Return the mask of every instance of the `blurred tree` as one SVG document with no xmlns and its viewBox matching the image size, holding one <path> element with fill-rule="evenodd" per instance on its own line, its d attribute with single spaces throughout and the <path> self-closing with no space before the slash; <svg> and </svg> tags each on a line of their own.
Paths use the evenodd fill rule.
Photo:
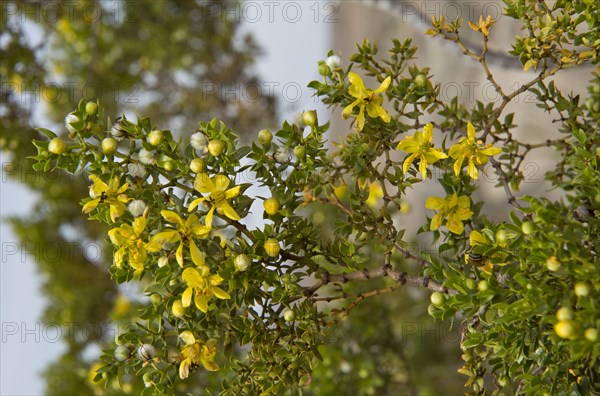
<svg viewBox="0 0 600 396">
<path fill-rule="evenodd" d="M 85 220 L 76 198 L 87 194 L 87 179 L 57 170 L 31 175 L 32 162 L 27 157 L 36 154 L 30 140 L 40 136 L 33 128 L 34 118 L 42 116 L 58 123 L 81 97 L 101 100 L 106 116 L 128 112 L 151 114 L 162 129 L 174 128 L 192 133 L 200 120 L 217 115 L 241 131 L 251 131 L 259 125 L 269 125 L 273 120 L 274 100 L 262 91 L 258 79 L 248 71 L 260 51 L 250 36 L 239 34 L 239 23 L 224 7 L 235 7 L 235 2 L 174 0 L 113 2 L 93 1 L 20 1 L 2 2 L 1 38 L 2 58 L 0 66 L 1 79 L 0 146 L 11 162 L 3 164 L 8 175 L 25 184 L 36 193 L 37 201 L 30 217 L 9 219 L 23 247 L 35 249 L 39 271 L 44 277 L 43 291 L 49 300 L 43 321 L 63 324 L 66 351 L 45 373 L 47 384 L 46 394 L 79 394 L 92 392 L 88 376 L 89 367 L 103 342 L 111 341 L 119 324 L 125 325 L 142 301 L 129 301 L 110 278 L 107 268 L 113 260 L 103 241 L 106 231 L 105 227 Z M 57 247 L 58 255 L 45 254 L 47 246 Z M 237 96 L 222 94 L 233 90 Z"/>
</svg>

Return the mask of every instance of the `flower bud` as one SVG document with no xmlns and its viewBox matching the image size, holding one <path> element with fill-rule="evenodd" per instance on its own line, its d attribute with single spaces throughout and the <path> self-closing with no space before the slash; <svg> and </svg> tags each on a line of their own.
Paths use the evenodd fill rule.
<svg viewBox="0 0 600 396">
<path fill-rule="evenodd" d="M 57 137 L 54 137 L 50 142 L 48 148 L 49 151 L 54 154 L 60 155 L 66 152 L 67 148 L 66 144 L 65 143 L 61 138 Z"/>
<path fill-rule="evenodd" d="M 112 154 L 117 151 L 118 143 L 114 138 L 110 137 L 102 140 L 101 147 L 104 154 L 108 155 Z"/>
<path fill-rule="evenodd" d="M 268 257 L 277 257 L 279 254 L 281 248 L 280 247 L 279 243 L 276 239 L 272 238 L 265 240 L 263 247 Z"/>
<path fill-rule="evenodd" d="M 259 132 L 258 137 L 258 139 L 261 144 L 263 145 L 267 145 L 271 143 L 273 135 L 272 134 L 269 130 L 265 129 L 263 129 Z"/>
<path fill-rule="evenodd" d="M 131 350 L 129 346 L 125 345 L 118 345 L 114 352 L 113 356 L 114 356 L 115 360 L 121 362 L 125 361 L 131 357 Z"/>
<path fill-rule="evenodd" d="M 226 147 L 226 145 L 224 141 L 220 139 L 213 139 L 215 140 L 211 140 L 208 144 L 208 151 L 212 156 L 216 157 L 220 155 L 225 151 Z"/>
<path fill-rule="evenodd" d="M 279 211 L 280 205 L 279 200 L 278 202 L 277 198 L 272 197 L 266 200 L 265 200 L 263 204 L 265 211 L 268 215 L 274 215 Z"/>
<path fill-rule="evenodd" d="M 327 76 L 331 74 L 331 70 L 329 66 L 326 63 L 322 62 L 324 63 L 320 63 L 318 67 L 318 71 L 321 76 Z"/>
<path fill-rule="evenodd" d="M 182 301 L 178 299 L 173 302 L 172 307 L 172 313 L 175 317 L 179 317 L 180 318 L 184 316 L 186 312 L 186 308 L 182 306 Z"/>
<path fill-rule="evenodd" d="M 153 146 L 157 146 L 161 144 L 164 138 L 163 132 L 159 130 L 152 130 L 148 135 L 148 142 Z"/>
<path fill-rule="evenodd" d="M 317 113 L 315 110 L 307 110 L 309 111 L 304 111 L 303 114 L 302 119 L 304 123 L 305 124 L 310 127 L 318 126 Z"/>
<path fill-rule="evenodd" d="M 200 173 L 202 173 L 204 169 L 204 161 L 200 158 L 194 158 L 190 163 L 189 167 L 191 171 L 197 174 Z"/>
<path fill-rule="evenodd" d="M 90 116 L 93 116 L 97 114 L 98 110 L 98 104 L 95 102 L 88 102 L 85 107 L 85 109 L 86 113 Z"/>
<path fill-rule="evenodd" d="M 247 270 L 251 264 L 251 260 L 248 256 L 244 254 L 239 254 L 241 255 L 236 256 L 234 260 L 234 265 L 237 271 L 238 271 L 242 272 Z"/>
</svg>

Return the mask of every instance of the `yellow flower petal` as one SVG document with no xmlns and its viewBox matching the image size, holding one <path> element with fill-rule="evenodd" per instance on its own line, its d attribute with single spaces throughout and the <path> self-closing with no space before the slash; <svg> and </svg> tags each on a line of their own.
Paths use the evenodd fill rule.
<svg viewBox="0 0 600 396">
<path fill-rule="evenodd" d="M 439 197 L 431 196 L 429 197 L 428 197 L 425 204 L 426 208 L 435 210 L 439 210 L 443 208 L 445 203 L 445 200 Z"/>
<path fill-rule="evenodd" d="M 193 292 L 193 288 L 189 287 L 183 292 L 182 297 L 182 303 L 183 307 L 188 307 L 191 305 L 191 301 Z"/>
<path fill-rule="evenodd" d="M 222 209 L 224 214 L 229 218 L 232 220 L 237 221 L 241 219 L 240 217 L 234 209 L 225 201 L 224 201 L 217 205 L 218 208 Z"/>
<path fill-rule="evenodd" d="M 219 366 L 214 362 L 211 360 L 207 359 L 202 356 L 201 358 L 201 362 L 205 368 L 207 370 L 212 371 L 216 371 L 220 370 Z"/>
<path fill-rule="evenodd" d="M 225 192 L 225 197 L 226 199 L 230 199 L 239 195 L 241 188 L 241 186 L 236 186 L 226 191 Z"/>
<path fill-rule="evenodd" d="M 194 181 L 194 189 L 202 193 L 210 193 L 214 191 L 215 191 L 215 187 L 212 181 L 207 174 L 203 173 L 199 173 L 196 177 Z"/>
<path fill-rule="evenodd" d="M 89 201 L 83 206 L 82 211 L 84 213 L 88 213 L 95 209 L 99 203 L 100 199 L 98 198 L 99 199 L 94 199 L 90 201 Z"/>
<path fill-rule="evenodd" d="M 351 84 L 349 91 L 350 95 L 356 98 L 361 98 L 365 97 L 368 93 L 363 81 L 361 77 L 357 74 L 353 72 L 348 72 L 348 78 Z"/>
<path fill-rule="evenodd" d="M 204 257 L 192 239 L 189 242 L 190 246 L 190 249 L 192 260 L 196 266 L 201 266 L 205 265 Z"/>
<path fill-rule="evenodd" d="M 205 295 L 196 294 L 194 297 L 194 301 L 197 308 L 203 312 L 206 313 L 208 310 L 208 300 Z"/>
<path fill-rule="evenodd" d="M 213 182 L 216 190 L 218 191 L 222 191 L 224 192 L 226 190 L 230 183 L 230 178 L 225 175 L 219 174 L 214 177 Z"/>
<path fill-rule="evenodd" d="M 469 120 L 467 127 L 467 135 L 469 140 L 474 142 L 476 139 L 476 132 L 474 127 L 472 123 Z"/>
<path fill-rule="evenodd" d="M 388 76 L 381 84 L 377 89 L 372 92 L 375 94 L 381 93 L 388 89 L 389 86 L 391 82 L 391 76 Z"/>
<path fill-rule="evenodd" d="M 191 202 L 188 208 L 189 213 L 190 212 L 194 211 L 198 205 L 202 203 L 206 199 L 203 197 L 195 199 Z"/>
<path fill-rule="evenodd" d="M 171 223 L 179 225 L 181 228 L 184 224 L 180 216 L 176 213 L 172 211 L 166 210 L 162 210 L 161 213 L 162 217 L 167 221 Z"/>
<path fill-rule="evenodd" d="M 142 217 L 137 217 L 133 222 L 133 230 L 135 234 L 135 235 L 139 236 L 144 230 L 146 226 L 147 222 L 146 218 Z"/>
<path fill-rule="evenodd" d="M 359 113 L 356 119 L 356 126 L 359 132 L 363 130 L 365 122 L 364 110 L 364 106 L 361 106 L 359 110 Z"/>
<path fill-rule="evenodd" d="M 186 330 L 179 334 L 179 336 L 186 345 L 192 345 L 196 343 L 195 337 L 194 336 L 192 332 L 188 330 Z"/>
<path fill-rule="evenodd" d="M 213 286 L 211 289 L 215 296 L 220 299 L 229 299 L 231 298 L 229 294 L 217 286 Z"/>
<path fill-rule="evenodd" d="M 182 267 L 184 266 L 183 253 L 183 241 L 181 241 L 176 251 L 176 260 L 178 263 L 180 267 Z"/>
</svg>

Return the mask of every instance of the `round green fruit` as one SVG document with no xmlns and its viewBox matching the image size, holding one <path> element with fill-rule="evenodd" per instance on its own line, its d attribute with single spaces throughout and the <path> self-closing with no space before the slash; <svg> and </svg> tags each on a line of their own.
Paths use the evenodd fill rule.
<svg viewBox="0 0 600 396">
<path fill-rule="evenodd" d="M 244 254 L 240 254 L 235 257 L 234 261 L 234 265 L 237 271 L 238 271 L 242 272 L 247 270 L 251 264 L 251 258 Z"/>
<path fill-rule="evenodd" d="M 176 317 L 182 317 L 186 314 L 186 309 L 183 305 L 181 300 L 175 300 L 172 305 L 172 314 Z"/>
<path fill-rule="evenodd" d="M 489 285 L 487 281 L 486 280 L 482 280 L 478 282 L 477 287 L 479 291 L 483 292 L 488 290 L 489 289 Z"/>
<path fill-rule="evenodd" d="M 173 171 L 174 167 L 175 169 L 175 164 L 173 161 L 169 160 L 163 163 L 163 168 L 167 171 Z"/>
<path fill-rule="evenodd" d="M 49 143 L 48 149 L 51 153 L 55 154 L 60 155 L 66 152 L 67 148 L 66 144 L 65 143 L 61 138 L 57 137 L 54 137 Z"/>
<path fill-rule="evenodd" d="M 471 278 L 467 278 L 465 282 L 465 286 L 470 290 L 474 290 L 477 286 L 477 284 L 475 280 Z"/>
<path fill-rule="evenodd" d="M 279 243 L 276 239 L 272 238 L 270 238 L 265 241 L 263 246 L 266 253 L 269 257 L 277 257 L 279 254 L 281 248 L 280 247 Z"/>
<path fill-rule="evenodd" d="M 156 146 L 160 145 L 163 141 L 164 137 L 163 132 L 159 130 L 154 130 L 149 133 L 148 137 L 148 141 L 152 146 Z"/>
<path fill-rule="evenodd" d="M 215 157 L 219 156 L 219 155 L 223 154 L 226 148 L 226 145 L 224 141 L 220 139 L 213 139 L 215 140 L 211 140 L 208 144 L 208 150 L 211 155 Z"/>
<path fill-rule="evenodd" d="M 280 204 L 278 200 L 276 198 L 272 197 L 266 200 L 265 200 L 263 204 L 265 212 L 269 215 L 274 215 L 278 212 L 280 208 Z"/>
<path fill-rule="evenodd" d="M 584 297 L 588 296 L 590 292 L 590 288 L 586 282 L 580 281 L 575 284 L 574 289 L 575 295 L 579 297 Z"/>
<path fill-rule="evenodd" d="M 535 226 L 533 222 L 529 221 L 524 221 L 521 226 L 523 234 L 527 235 L 531 235 L 535 230 Z"/>
<path fill-rule="evenodd" d="M 259 132 L 258 137 L 258 141 L 263 145 L 267 145 L 271 143 L 273 137 L 272 133 L 268 130 L 267 129 L 263 129 Z"/>
<path fill-rule="evenodd" d="M 585 330 L 584 335 L 585 339 L 591 342 L 596 342 L 598 339 L 598 330 L 595 328 L 589 328 Z"/>
<path fill-rule="evenodd" d="M 85 109 L 86 113 L 90 116 L 93 116 L 97 114 L 98 110 L 98 104 L 95 102 L 88 102 L 85 107 Z"/>
<path fill-rule="evenodd" d="M 102 140 L 101 146 L 102 150 L 105 155 L 110 155 L 117 151 L 118 143 L 113 137 L 109 137 Z"/>
<path fill-rule="evenodd" d="M 295 320 L 296 316 L 294 311 L 290 309 L 286 309 L 288 310 L 285 310 L 283 315 L 286 322 L 290 322 Z"/>
<path fill-rule="evenodd" d="M 303 111 L 302 119 L 305 125 L 310 126 L 308 127 L 313 127 L 318 125 L 317 112 L 314 110 Z"/>
<path fill-rule="evenodd" d="M 437 291 L 433 293 L 432 293 L 430 297 L 430 300 L 432 304 L 439 307 L 440 306 L 442 306 L 445 300 L 445 297 L 443 293 Z"/>
<path fill-rule="evenodd" d="M 323 62 L 318 65 L 318 71 L 321 76 L 327 76 L 331 74 L 331 70 L 327 64 Z"/>
<path fill-rule="evenodd" d="M 576 339 L 579 335 L 581 328 L 580 324 L 574 320 L 561 320 L 554 325 L 554 330 L 558 336 L 564 339 L 568 339 L 572 340 Z"/>
<path fill-rule="evenodd" d="M 508 235 L 506 231 L 501 229 L 496 232 L 496 241 L 501 244 L 505 244 L 508 239 Z"/>
<path fill-rule="evenodd" d="M 293 151 L 295 156 L 299 159 L 303 159 L 306 155 L 306 150 L 305 146 L 304 146 L 298 145 L 300 146 L 296 146 Z"/>
<path fill-rule="evenodd" d="M 571 308 L 569 307 L 561 307 L 556 313 L 556 317 L 558 321 L 568 320 L 573 319 L 573 312 Z"/>
<path fill-rule="evenodd" d="M 199 158 L 194 158 L 190 163 L 189 167 L 191 171 L 197 174 L 203 172 L 205 167 L 204 162 L 203 160 Z"/>
<path fill-rule="evenodd" d="M 114 352 L 114 357 L 118 362 L 122 362 L 125 361 L 130 358 L 131 354 L 131 351 L 129 347 L 125 345 L 118 345 Z"/>
<path fill-rule="evenodd" d="M 561 264 L 559 260 L 554 256 L 552 256 L 547 259 L 545 264 L 548 270 L 553 271 L 557 271 L 561 268 Z"/>
<path fill-rule="evenodd" d="M 419 88 L 423 88 L 425 87 L 427 83 L 427 79 L 425 75 L 423 74 L 417 74 L 419 75 L 415 76 L 414 82 L 417 87 Z"/>
<path fill-rule="evenodd" d="M 162 302 L 162 297 L 158 294 L 155 293 L 150 296 L 150 300 L 152 304 L 152 305 L 157 306 Z"/>
</svg>

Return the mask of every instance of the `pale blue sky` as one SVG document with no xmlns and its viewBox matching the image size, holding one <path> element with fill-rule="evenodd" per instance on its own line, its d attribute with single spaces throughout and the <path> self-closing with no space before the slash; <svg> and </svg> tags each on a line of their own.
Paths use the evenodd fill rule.
<svg viewBox="0 0 600 396">
<path fill-rule="evenodd" d="M 257 61 L 256 70 L 263 81 L 273 87 L 280 105 L 279 119 L 290 119 L 299 109 L 318 108 L 321 121 L 326 118 L 323 107 L 318 107 L 306 84 L 317 77 L 317 60 L 324 59 L 329 47 L 329 29 L 332 23 L 327 21 L 327 12 L 331 10 L 331 2 L 302 1 L 298 2 L 274 2 L 269 6 L 261 1 L 249 1 L 240 11 L 246 29 L 253 34 L 266 54 Z M 0 345 L 0 395 L 41 395 L 43 391 L 43 381 L 39 374 L 48 364 L 59 356 L 61 345 L 56 339 L 56 327 L 47 327 L 38 321 L 46 301 L 39 291 L 41 280 L 36 274 L 33 257 L 20 249 L 18 243 L 9 226 L 4 223 L 0 225 L 0 240 L 2 244 L 2 262 L 0 268 L 0 320 L 2 324 L 2 341 Z M 0 217 L 28 214 L 35 198 L 24 186 L 14 181 L 6 181 L 5 167 L 10 159 L 0 153 L 1 172 L 0 205 Z"/>
</svg>

